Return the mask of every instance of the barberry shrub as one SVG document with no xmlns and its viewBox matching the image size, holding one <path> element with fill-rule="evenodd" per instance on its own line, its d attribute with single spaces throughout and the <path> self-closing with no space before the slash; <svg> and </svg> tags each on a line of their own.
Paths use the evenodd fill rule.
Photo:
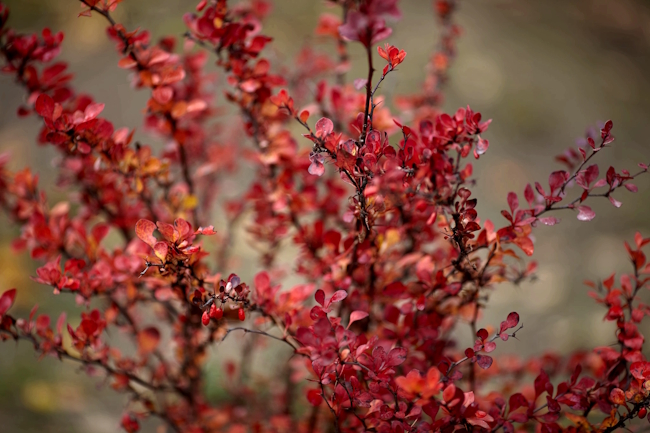
<svg viewBox="0 0 650 433">
<path fill-rule="evenodd" d="M 135 433 L 146 418 L 157 418 L 163 431 L 188 432 L 294 431 L 309 432 L 615 431 L 642 421 L 650 404 L 650 366 L 642 352 L 644 338 L 638 327 L 650 310 L 638 297 L 649 281 L 650 267 L 642 250 L 650 241 L 639 234 L 626 246 L 631 272 L 587 285 L 615 332 L 614 344 L 591 351 L 518 362 L 496 360 L 491 352 L 523 334 L 525 318 L 513 312 L 492 327 L 477 329 L 491 292 L 500 284 L 531 279 L 535 273 L 533 232 L 538 225 L 557 225 L 559 210 L 584 222 L 595 218 L 590 203 L 603 197 L 618 208 L 623 189 L 636 193 L 635 178 L 649 170 L 642 162 L 637 171 L 602 169 L 595 163 L 614 141 L 612 120 L 557 159 L 566 167 L 551 173 L 547 182 L 524 185 L 505 196 L 501 222 L 484 221 L 477 215 L 472 162 L 488 151 L 487 120 L 467 106 L 447 115 L 438 109 L 459 30 L 454 23 L 455 0 L 433 1 L 442 36 L 419 94 L 398 96 L 391 111 L 381 94 L 382 81 L 409 63 L 405 50 L 389 44 L 391 31 L 385 20 L 401 16 L 397 0 L 330 0 L 338 14 L 322 14 L 315 32 L 335 46 L 335 56 L 305 52 L 291 81 L 282 65 L 272 65 L 263 55 L 271 39 L 263 34 L 262 21 L 272 8 L 263 0 L 231 5 L 224 0 L 203 0 L 183 18 L 188 32 L 153 43 L 146 31 L 127 29 L 112 17 L 121 0 L 81 0 L 81 17 L 103 23 L 117 50 L 117 66 L 130 72 L 132 86 L 149 94 L 143 128 L 171 144 L 159 151 L 133 140 L 134 131 L 117 127 L 101 116 L 105 105 L 75 91 L 66 63 L 57 61 L 64 35 L 45 28 L 40 34 L 22 35 L 8 26 L 9 9 L 0 3 L 0 49 L 3 71 L 27 92 L 17 115 L 42 119 L 38 143 L 56 148 L 59 184 L 70 200 L 52 206 L 31 170 L 10 171 L 8 157 L 0 159 L 0 204 L 22 232 L 13 245 L 41 263 L 33 280 L 77 301 L 80 317 L 39 315 L 35 306 L 27 317 L 15 317 L 12 308 L 19 289 L 0 291 L 0 337 L 31 345 L 40 356 L 77 363 L 128 399 L 120 426 Z M 281 368 L 255 390 L 241 383 L 228 390 L 228 398 L 217 403 L 206 398 L 205 360 L 232 333 L 247 347 L 246 357 L 273 344 Z M 247 283 L 227 270 L 236 225 L 244 226 L 258 251 L 260 271 Z M 222 200 L 220 184 L 244 156 L 253 166 L 253 180 L 242 198 Z M 284 267 L 277 254 L 286 245 L 298 247 L 300 257 L 289 267 L 302 284 L 281 288 Z M 214 125 L 226 105 L 241 118 L 238 133 L 222 136 Z M 215 97 L 206 65 L 215 63 L 229 79 Z M 459 345 L 452 331 L 468 325 L 476 340 L 470 348 Z M 367 75 L 349 81 L 350 62 L 365 64 Z M 228 224 L 211 226 L 215 205 L 222 206 Z M 364 58 L 354 59 L 347 52 L 352 44 L 364 48 Z M 244 363 L 226 367 L 229 375 L 244 375 Z M 303 86 L 306 79 L 318 82 L 314 95 Z M 375 51 L 383 61 L 375 65 Z"/>
</svg>

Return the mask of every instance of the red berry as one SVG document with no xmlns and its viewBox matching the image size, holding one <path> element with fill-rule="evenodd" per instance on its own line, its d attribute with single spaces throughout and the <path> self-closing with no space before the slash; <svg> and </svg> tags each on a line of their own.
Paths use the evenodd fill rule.
<svg viewBox="0 0 650 433">
<path fill-rule="evenodd" d="M 216 305 L 213 304 L 210 309 L 210 318 L 217 320 L 221 319 L 223 316 L 223 311 L 221 308 L 217 308 Z"/>
<path fill-rule="evenodd" d="M 238 317 L 240 321 L 244 321 L 245 319 L 245 312 L 243 308 L 239 308 L 238 313 Z"/>
<path fill-rule="evenodd" d="M 204 326 L 208 326 L 210 321 L 210 317 L 208 312 L 207 310 L 203 312 L 202 317 L 202 322 Z"/>
<path fill-rule="evenodd" d="M 642 419 L 646 416 L 647 412 L 647 409 L 644 407 L 643 407 L 639 410 L 638 415 L 638 416 L 641 420 Z"/>
</svg>

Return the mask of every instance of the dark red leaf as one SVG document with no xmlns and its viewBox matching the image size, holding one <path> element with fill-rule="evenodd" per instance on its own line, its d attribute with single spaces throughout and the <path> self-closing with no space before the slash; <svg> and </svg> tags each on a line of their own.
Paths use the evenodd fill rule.
<svg viewBox="0 0 650 433">
<path fill-rule="evenodd" d="M 484 369 L 488 369 L 492 364 L 493 362 L 493 358 L 489 356 L 485 355 L 478 355 L 476 357 L 477 359 L 477 363 L 480 367 Z"/>
</svg>

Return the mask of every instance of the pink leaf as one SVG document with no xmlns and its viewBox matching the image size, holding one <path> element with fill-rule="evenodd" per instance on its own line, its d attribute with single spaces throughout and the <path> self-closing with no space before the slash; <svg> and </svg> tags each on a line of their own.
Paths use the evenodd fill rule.
<svg viewBox="0 0 650 433">
<path fill-rule="evenodd" d="M 328 136 L 333 130 L 333 123 L 330 119 L 323 117 L 316 122 L 315 129 L 316 136 L 320 138 L 324 138 Z"/>
<path fill-rule="evenodd" d="M 313 161 L 310 165 L 308 169 L 308 172 L 312 175 L 317 176 L 321 176 L 325 173 L 325 168 L 323 163 L 318 161 Z"/>
<path fill-rule="evenodd" d="M 551 173 L 549 177 L 549 185 L 551 188 L 551 195 L 555 191 L 561 188 L 564 182 L 569 178 L 569 174 L 565 171 L 556 171 Z"/>
<path fill-rule="evenodd" d="M 622 204 L 621 202 L 617 200 L 612 196 L 610 196 L 612 195 L 608 196 L 609 201 L 616 207 L 619 208 Z"/>
<path fill-rule="evenodd" d="M 539 218 L 539 221 L 546 225 L 552 226 L 560 222 L 560 221 L 558 218 L 554 217 L 541 217 L 543 218 Z"/>
<path fill-rule="evenodd" d="M 496 349 L 496 343 L 494 342 L 488 342 L 484 344 L 483 350 L 487 353 L 489 353 Z"/>
<path fill-rule="evenodd" d="M 316 176 L 323 176 L 325 169 L 324 164 L 324 157 L 321 153 L 311 152 L 309 157 L 311 164 L 308 169 L 309 173 Z"/>
<path fill-rule="evenodd" d="M 92 103 L 88 105 L 84 111 L 84 116 L 83 121 L 85 122 L 91 120 L 95 118 L 103 111 L 105 104 L 101 103 Z"/>
<path fill-rule="evenodd" d="M 168 86 L 159 86 L 151 93 L 156 102 L 163 104 L 168 103 L 172 99 L 173 95 L 173 89 Z"/>
<path fill-rule="evenodd" d="M 358 90 L 359 90 L 365 86 L 367 82 L 367 79 L 363 78 L 357 78 L 359 79 L 355 79 L 353 83 L 355 89 Z"/>
<path fill-rule="evenodd" d="M 347 297 L 347 292 L 344 290 L 337 290 L 333 295 L 328 301 L 326 306 L 329 306 L 330 304 L 339 302 L 343 300 Z"/>
<path fill-rule="evenodd" d="M 519 205 L 517 194 L 513 192 L 509 192 L 507 198 L 508 203 L 512 214 L 514 214 L 516 209 L 518 209 Z"/>
<path fill-rule="evenodd" d="M 267 272 L 263 271 L 261 271 L 254 277 L 254 281 L 255 287 L 258 292 L 262 292 L 266 290 L 270 287 L 270 278 Z"/>
<path fill-rule="evenodd" d="M 625 183 L 624 185 L 627 190 L 634 193 L 638 192 L 638 188 L 636 185 L 628 183 Z"/>
<path fill-rule="evenodd" d="M 4 292 L 0 298 L 0 316 L 2 316 L 10 309 L 14 302 L 16 295 L 16 289 L 14 288 Z"/>
<path fill-rule="evenodd" d="M 484 139 L 479 136 L 476 145 L 475 154 L 475 158 L 476 158 L 481 155 L 482 155 L 488 150 L 489 146 L 489 141 L 485 139 Z"/>
<path fill-rule="evenodd" d="M 65 323 L 66 317 L 66 312 L 62 312 L 57 321 L 56 326 L 57 334 L 59 334 L 60 335 L 62 331 L 63 325 Z"/>
<path fill-rule="evenodd" d="M 577 216 L 577 219 L 581 221 L 591 221 L 595 216 L 595 212 L 588 206 L 581 205 L 576 208 L 580 211 L 579 212 Z"/>
<path fill-rule="evenodd" d="M 353 311 L 350 315 L 350 320 L 347 329 L 349 329 L 350 325 L 355 322 L 363 319 L 369 316 L 369 313 L 362 311 L 356 310 L 358 311 Z"/>
<path fill-rule="evenodd" d="M 594 184 L 594 188 L 599 188 L 605 186 L 607 184 L 607 180 L 604 178 L 599 180 Z"/>
<path fill-rule="evenodd" d="M 524 197 L 531 207 L 535 199 L 533 190 L 530 184 L 527 184 L 527 185 L 524 191 Z"/>
</svg>

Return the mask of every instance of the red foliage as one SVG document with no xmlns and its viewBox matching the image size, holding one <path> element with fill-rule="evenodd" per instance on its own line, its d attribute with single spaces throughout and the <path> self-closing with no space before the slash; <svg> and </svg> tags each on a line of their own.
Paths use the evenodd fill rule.
<svg viewBox="0 0 650 433">
<path fill-rule="evenodd" d="M 650 266 L 642 249 L 650 240 L 636 234 L 634 245 L 625 244 L 634 272 L 590 283 L 592 297 L 606 308 L 605 320 L 615 322 L 617 344 L 563 357 L 548 355 L 527 361 L 494 356 L 497 347 L 524 330 L 515 311 L 497 327 L 475 330 L 489 293 L 499 282 L 520 282 L 534 275 L 534 261 L 521 268 L 521 253 L 534 254 L 533 230 L 538 224 L 557 225 L 556 211 L 572 210 L 582 222 L 596 217 L 586 202 L 602 196 L 619 208 L 618 190 L 638 191 L 632 180 L 649 169 L 644 163 L 636 174 L 608 167 L 604 178 L 592 158 L 614 142 L 611 120 L 604 124 L 599 135 L 556 158 L 569 169 L 550 173 L 548 187 L 536 182 L 523 188 L 524 205 L 515 192 L 509 192 L 502 228 L 479 218 L 472 192 L 472 163 L 490 148 L 483 136 L 490 123 L 467 106 L 450 115 L 438 110 L 459 30 L 452 21 L 456 0 L 435 0 L 432 5 L 442 26 L 442 38 L 420 94 L 396 98 L 397 114 L 381 103 L 380 84 L 405 61 L 406 52 L 388 44 L 375 46 L 392 33 L 385 20 L 400 18 L 397 0 L 332 1 L 342 7 L 342 18 L 323 14 L 315 33 L 336 43 L 337 60 L 306 48 L 297 67 L 280 69 L 260 56 L 272 39 L 262 34 L 261 23 L 271 6 L 262 0 L 231 6 L 224 0 L 200 1 L 194 14 L 187 14 L 184 50 L 177 54 L 172 36 L 153 43 L 145 30 L 128 31 L 110 16 L 120 0 L 83 0 L 82 16 L 104 18 L 119 54 L 118 67 L 131 71 L 132 86 L 149 91 L 144 123 L 147 130 L 174 144 L 160 152 L 132 140 L 133 133 L 100 116 L 105 105 L 73 90 L 66 64 L 56 61 L 64 34 L 22 35 L 7 26 L 8 9 L 0 3 L 0 45 L 3 70 L 28 92 L 19 116 L 34 113 L 42 119 L 39 143 L 58 149 L 60 181 L 74 203 L 51 205 L 29 168 L 11 173 L 6 156 L 0 159 L 0 204 L 22 231 L 14 245 L 42 263 L 33 280 L 53 288 L 55 294 L 72 293 L 82 311 L 75 328 L 62 313 L 53 327 L 49 316 L 14 317 L 15 288 L 0 294 L 0 339 L 30 342 L 37 353 L 80 362 L 91 373 L 102 371 L 114 389 L 130 397 L 120 425 L 128 432 L 139 431 L 141 421 L 153 416 L 177 432 L 238 431 L 455 432 L 470 431 L 613 431 L 646 416 L 650 400 L 650 366 L 642 352 L 644 337 L 639 328 L 650 307 L 639 300 L 640 289 L 648 286 Z M 287 372 L 268 378 L 266 391 L 253 390 L 245 379 L 250 353 L 239 364 L 226 364 L 227 376 L 241 378 L 229 392 L 233 399 L 216 404 L 205 397 L 203 366 L 209 349 L 236 331 L 268 337 L 246 347 L 251 350 L 266 342 L 280 342 Z M 247 229 L 263 255 L 252 289 L 234 273 L 223 279 L 233 241 L 233 225 L 249 214 Z M 211 122 L 219 108 L 208 88 L 212 75 L 203 72 L 211 54 L 228 79 L 224 102 L 241 114 L 241 133 L 214 140 Z M 255 176 L 244 197 L 222 201 L 228 224 L 217 231 L 209 223 L 224 174 L 234 170 L 242 154 L 252 161 Z M 287 242 L 301 249 L 292 271 L 305 282 L 282 290 L 278 251 Z M 350 61 L 346 44 L 359 42 L 365 50 L 369 74 L 349 85 L 345 77 Z M 459 347 L 450 335 L 461 319 L 468 321 L 476 340 L 472 347 Z M 118 348 L 110 338 L 112 328 L 124 330 L 135 350 Z M 215 235 L 215 274 L 201 240 Z M 374 83 L 374 50 L 388 63 Z M 293 121 L 306 130 L 302 148 L 290 133 Z M 318 79 L 314 100 L 300 83 Z M 104 238 L 111 232 L 122 240 L 110 248 Z M 247 137 L 255 150 L 241 151 Z M 304 66 L 308 58 L 320 67 Z"/>
</svg>

